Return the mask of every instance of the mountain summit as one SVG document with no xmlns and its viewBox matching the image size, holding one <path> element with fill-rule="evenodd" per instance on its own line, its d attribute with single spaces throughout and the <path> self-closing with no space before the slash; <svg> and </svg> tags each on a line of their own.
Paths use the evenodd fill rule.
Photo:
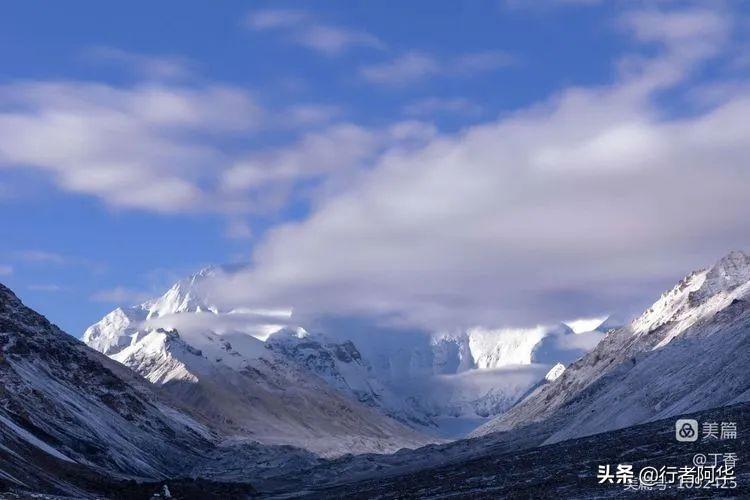
<svg viewBox="0 0 750 500">
<path fill-rule="evenodd" d="M 0 284 L 0 439 L 0 485 L 63 492 L 78 497 L 86 497 L 79 488 L 91 476 L 102 473 L 116 477 L 162 478 L 186 473 L 194 462 L 212 446 L 214 435 L 208 428 L 179 410 L 136 374 L 63 332 L 45 318 L 22 304 L 12 291 Z"/>
<path fill-rule="evenodd" d="M 658 299 L 651 307 L 625 327 L 611 331 L 594 350 L 570 366 L 553 382 L 536 391 L 508 412 L 476 430 L 474 436 L 521 427 L 542 421 L 556 430 L 546 442 L 554 442 L 710 408 L 750 400 L 750 373 L 747 369 L 750 358 L 750 255 L 735 250 L 709 268 L 691 273 Z"/>
<path fill-rule="evenodd" d="M 211 267 L 175 284 L 162 297 L 125 309 L 117 308 L 86 330 L 82 338 L 87 344 L 130 368 L 178 399 L 222 432 L 236 440 L 255 441 L 265 444 L 298 446 L 325 456 L 370 452 L 393 452 L 404 447 L 417 447 L 440 439 L 425 436 L 365 404 L 376 396 L 365 379 L 347 395 L 329 381 L 344 382 L 334 368 L 342 366 L 340 360 L 354 361 L 360 354 L 350 346 L 314 341 L 306 335 L 292 336 L 283 343 L 281 339 L 284 329 L 290 319 L 288 311 L 244 310 L 224 310 L 212 303 L 201 291 L 201 284 L 217 274 L 226 272 L 225 268 Z M 317 363 L 305 363 L 311 356 L 311 347 L 316 347 Z M 263 342 L 271 333 L 282 331 L 274 342 Z M 348 363 L 347 367 L 357 369 L 359 363 Z M 294 349 L 303 359 L 295 359 Z"/>
</svg>

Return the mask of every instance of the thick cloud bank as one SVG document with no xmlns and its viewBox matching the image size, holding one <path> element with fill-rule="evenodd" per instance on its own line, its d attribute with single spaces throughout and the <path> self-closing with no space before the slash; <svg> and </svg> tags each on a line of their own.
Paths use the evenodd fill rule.
<svg viewBox="0 0 750 500">
<path fill-rule="evenodd" d="M 750 248 L 750 173 L 746 162 L 750 154 L 750 99 L 745 80 L 736 78 L 731 86 L 694 85 L 694 75 L 708 63 L 726 58 L 725 47 L 734 29 L 729 19 L 718 12 L 698 10 L 671 12 L 641 11 L 624 16 L 620 26 L 651 55 L 634 54 L 619 61 L 616 79 L 609 85 L 590 88 L 567 88 L 543 102 L 453 135 L 437 135 L 418 149 L 390 148 L 349 185 L 321 202 L 307 220 L 277 228 L 255 250 L 252 269 L 220 282 L 214 291 L 229 302 L 294 306 L 297 315 L 338 314 L 381 315 L 395 321 L 433 328 L 465 327 L 476 324 L 533 324 L 640 307 L 665 286 L 698 265 L 704 265 L 734 247 Z M 659 99 L 667 88 L 690 104 L 676 112 Z"/>
</svg>

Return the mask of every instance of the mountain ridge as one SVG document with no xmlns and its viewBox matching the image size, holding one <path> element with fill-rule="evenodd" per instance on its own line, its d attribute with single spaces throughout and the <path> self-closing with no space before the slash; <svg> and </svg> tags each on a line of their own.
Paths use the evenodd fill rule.
<svg viewBox="0 0 750 500">
<path fill-rule="evenodd" d="M 211 446 L 215 436 L 207 426 L 186 414 L 136 374 L 63 332 L 45 318 L 24 305 L 10 289 L 0 283 L 0 378 L 3 382 L 0 394 L 0 432 L 3 436 L 3 450 L 11 450 L 7 460 L 8 469 L 61 489 L 69 487 L 64 478 L 56 476 L 61 461 L 70 464 L 62 468 L 84 467 L 115 477 L 161 478 L 181 474 Z M 50 462 L 48 456 L 57 459 L 54 471 L 44 470 L 34 464 Z M 23 485 L 29 480 L 10 475 L 9 481 Z"/>
<path fill-rule="evenodd" d="M 750 379 L 740 367 L 750 359 L 750 257 L 743 252 L 733 251 L 709 268 L 690 273 L 671 289 L 664 293 L 651 307 L 625 327 L 612 331 L 588 354 L 567 368 L 559 378 L 529 396 L 505 414 L 475 430 L 471 436 L 480 436 L 504 430 L 519 428 L 534 422 L 548 421 L 559 429 L 547 440 L 552 442 L 631 425 L 690 411 L 695 411 L 740 401 L 750 396 Z"/>
<path fill-rule="evenodd" d="M 161 384 L 182 378 L 197 384 L 199 377 L 184 364 L 191 359 L 202 366 L 207 363 L 188 356 L 185 360 L 167 359 L 168 344 L 158 330 L 175 331 L 174 348 L 188 346 L 204 354 L 211 352 L 208 361 L 234 365 L 248 352 L 218 352 L 213 348 L 232 336 L 231 345 L 244 345 L 253 359 L 264 358 L 281 366 L 284 362 L 296 366 L 325 381 L 330 387 L 353 401 L 424 433 L 457 438 L 485 419 L 503 412 L 539 381 L 557 363 L 568 364 L 592 348 L 602 336 L 598 331 L 576 334 L 564 324 L 523 329 L 496 329 L 477 327 L 464 331 L 442 332 L 399 338 L 400 334 L 393 334 L 388 341 L 372 343 L 372 336 L 350 336 L 346 328 L 336 334 L 308 331 L 293 322 L 291 309 L 223 308 L 204 294 L 212 278 L 234 272 L 235 267 L 211 266 L 175 283 L 161 296 L 127 308 L 118 307 L 85 330 L 82 338 L 87 344 L 134 369 L 152 382 Z"/>
</svg>

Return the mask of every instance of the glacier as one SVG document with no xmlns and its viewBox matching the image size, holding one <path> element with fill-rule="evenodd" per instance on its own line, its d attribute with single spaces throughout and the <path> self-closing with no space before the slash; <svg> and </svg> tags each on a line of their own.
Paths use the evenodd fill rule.
<svg viewBox="0 0 750 500">
<path fill-rule="evenodd" d="M 592 349 L 604 334 L 599 331 L 576 333 L 565 324 L 522 329 L 474 327 L 462 331 L 438 332 L 379 330 L 324 326 L 311 330 L 295 323 L 292 308 L 261 309 L 252 307 L 224 308 L 207 294 L 211 280 L 238 271 L 238 266 L 210 266 L 176 283 L 160 297 L 133 306 L 117 308 L 86 329 L 82 338 L 87 344 L 196 405 L 215 407 L 225 387 L 233 387 L 231 394 L 224 394 L 211 417 L 237 425 L 221 424 L 242 435 L 254 428 L 253 437 L 269 444 L 302 443 L 320 453 L 383 451 L 459 437 L 487 420 L 506 411 L 558 363 L 568 364 Z M 335 430 L 317 411 L 319 422 L 310 420 L 320 434 L 320 440 L 303 439 L 305 424 L 285 408 L 302 404 L 304 390 L 332 399 L 326 403 L 348 406 L 365 421 L 383 415 L 388 426 L 403 425 L 404 440 L 378 438 L 358 440 L 354 428 L 345 431 L 353 436 L 338 447 L 325 442 L 323 429 Z M 259 409 L 247 410 L 248 404 L 236 398 L 238 383 L 247 398 L 259 398 L 289 421 L 287 427 L 270 425 Z M 280 397 L 291 386 L 299 401 Z M 274 375 L 273 389 L 266 383 Z M 312 419 L 316 412 L 311 410 L 307 415 Z"/>
</svg>

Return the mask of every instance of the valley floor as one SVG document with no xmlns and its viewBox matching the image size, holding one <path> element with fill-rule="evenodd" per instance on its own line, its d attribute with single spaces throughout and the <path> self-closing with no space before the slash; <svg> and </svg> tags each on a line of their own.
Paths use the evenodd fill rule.
<svg viewBox="0 0 750 500">
<path fill-rule="evenodd" d="M 500 452 L 458 463 L 451 463 L 391 477 L 379 477 L 347 484 L 339 484 L 290 495 L 302 498 L 532 498 L 632 498 L 656 497 L 665 498 L 750 497 L 750 441 L 747 434 L 750 429 L 750 404 L 745 403 L 698 413 L 691 417 L 700 421 L 736 422 L 739 432 L 736 440 L 683 443 L 675 441 L 674 418 L 597 435 L 519 451 Z M 635 471 L 646 466 L 691 466 L 695 454 L 737 453 L 736 473 L 737 489 L 681 490 L 673 487 L 664 491 L 628 491 L 620 484 L 598 484 L 597 476 L 598 466 L 611 464 L 613 472 L 617 464 L 632 464 Z"/>
<path fill-rule="evenodd" d="M 750 444 L 747 431 L 750 427 L 750 402 L 700 412 L 689 416 L 701 422 L 736 422 L 738 431 L 737 439 L 717 440 L 680 443 L 674 439 L 674 418 L 540 447 L 524 447 L 525 437 L 508 433 L 510 439 L 499 440 L 496 445 L 487 445 L 482 453 L 471 456 L 461 455 L 462 442 L 387 455 L 373 455 L 323 461 L 313 468 L 291 473 L 255 488 L 252 473 L 248 474 L 249 483 L 196 479 L 184 479 L 139 483 L 132 480 L 108 479 L 85 467 L 73 464 L 55 467 L 57 478 L 62 478 L 96 498 L 133 499 L 149 498 L 167 485 L 174 498 L 194 499 L 291 498 L 327 499 L 360 498 L 396 499 L 411 498 L 651 498 L 708 498 L 721 497 L 750 498 Z M 635 471 L 647 466 L 690 466 L 696 454 L 713 454 L 737 453 L 735 472 L 737 487 L 733 489 L 678 489 L 629 491 L 621 484 L 599 484 L 597 477 L 599 465 L 611 465 L 613 472 L 619 464 L 632 464 Z M 28 494 L 6 483 L 0 498 L 29 498 Z M 357 469 L 363 460 L 375 465 L 364 476 L 347 473 Z M 39 495 L 33 498 L 71 498 Z M 492 436 L 478 439 L 492 442 Z"/>
</svg>

